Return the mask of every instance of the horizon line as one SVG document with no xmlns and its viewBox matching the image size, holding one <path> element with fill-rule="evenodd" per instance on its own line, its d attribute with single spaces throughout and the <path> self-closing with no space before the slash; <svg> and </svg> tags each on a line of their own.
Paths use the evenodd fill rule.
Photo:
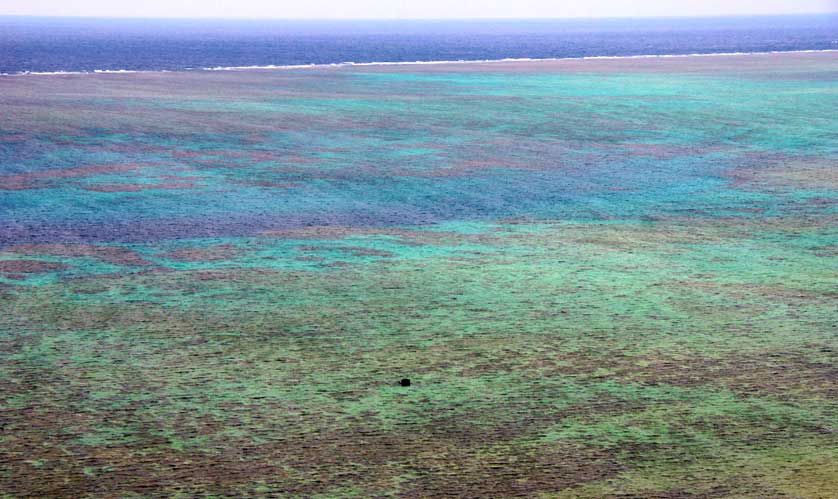
<svg viewBox="0 0 838 499">
<path fill-rule="evenodd" d="M 834 16 L 838 15 L 838 9 L 829 11 L 789 12 L 746 14 L 712 14 L 690 15 L 650 15 L 636 16 L 628 15 L 594 16 L 538 17 L 494 17 L 490 16 L 482 17 L 295 17 L 243 17 L 199 16 L 195 17 L 183 16 L 122 16 L 100 15 L 53 15 L 31 14 L 0 14 L 0 18 L 73 19 L 132 20 L 179 20 L 202 21 L 354 21 L 507 21 L 544 21 L 567 20 L 607 20 L 648 19 L 717 19 L 813 16 L 817 15 Z"/>
</svg>

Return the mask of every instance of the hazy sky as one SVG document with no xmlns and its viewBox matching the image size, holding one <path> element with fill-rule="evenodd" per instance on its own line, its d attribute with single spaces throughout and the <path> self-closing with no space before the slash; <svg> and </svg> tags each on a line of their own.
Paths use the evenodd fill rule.
<svg viewBox="0 0 838 499">
<path fill-rule="evenodd" d="M 293 0 L 136 0 L 132 1 L 106 0 L 0 0 L 0 14 L 98 16 L 185 17 L 304 18 L 410 18 L 515 17 L 578 17 L 675 16 L 825 12 L 838 12 L 838 0 L 566 0 Z"/>
</svg>

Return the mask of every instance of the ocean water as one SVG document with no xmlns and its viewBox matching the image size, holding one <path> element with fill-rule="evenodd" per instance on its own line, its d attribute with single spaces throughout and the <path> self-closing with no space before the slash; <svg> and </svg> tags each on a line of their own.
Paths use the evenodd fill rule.
<svg viewBox="0 0 838 499">
<path fill-rule="evenodd" d="M 838 15 L 657 19 L 424 21 L 241 21 L 215 20 L 135 20 L 117 19 L 0 17 L 0 73 L 114 70 L 174 70 L 250 66 L 469 60 L 491 60 L 509 58 L 574 58 L 581 57 L 818 50 L 838 50 Z"/>
<path fill-rule="evenodd" d="M 313 498 L 817 498 L 837 489 L 838 325 L 838 51 L 778 54 L 429 65 L 323 67 L 268 71 L 199 71 L 3 76 L 0 85 L 0 497 L 109 499 L 114 497 Z M 555 22 L 403 24 L 292 24 L 5 20 L 3 72 L 114 69 L 163 69 L 352 61 L 562 57 L 656 53 L 821 50 L 832 46 L 828 17 L 749 20 Z"/>
<path fill-rule="evenodd" d="M 315 498 L 817 498 L 837 489 L 838 367 L 838 225 L 838 59 L 833 52 L 736 56 L 455 65 L 10 76 L 0 78 L 0 455 L 0 497 L 109 499 L 114 497 Z"/>
</svg>

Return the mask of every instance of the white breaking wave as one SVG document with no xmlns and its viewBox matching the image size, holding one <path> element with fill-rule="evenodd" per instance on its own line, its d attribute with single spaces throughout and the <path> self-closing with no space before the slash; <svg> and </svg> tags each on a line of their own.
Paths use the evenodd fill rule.
<svg viewBox="0 0 838 499">
<path fill-rule="evenodd" d="M 98 69 L 90 71 L 24 71 L 13 73 L 0 73 L 0 76 L 70 75 L 91 74 L 123 74 L 146 73 L 162 73 L 186 71 L 236 71 L 259 70 L 283 70 L 378 66 L 442 65 L 451 64 L 476 64 L 514 62 L 547 62 L 581 60 L 655 59 L 660 58 L 712 57 L 723 56 L 742 56 L 776 54 L 811 53 L 827 53 L 838 52 L 838 49 L 825 49 L 821 50 L 806 50 L 746 52 L 702 53 L 678 54 L 654 54 L 611 56 L 594 56 L 551 58 L 513 58 L 470 60 L 399 61 L 359 62 L 348 62 L 321 64 L 271 65 L 226 66 L 195 68 L 186 68 L 182 70 L 138 70 L 116 69 Z"/>
<path fill-rule="evenodd" d="M 324 68 L 367 66 L 443 65 L 448 64 L 476 64 L 510 62 L 548 62 L 574 60 L 586 60 L 639 59 L 702 57 L 725 56 L 740 56 L 774 54 L 803 53 L 823 53 L 838 52 L 838 49 L 825 49 L 821 50 L 769 51 L 759 52 L 694 53 L 686 54 L 657 54 L 610 56 L 595 56 L 552 58 L 513 58 L 470 60 L 452 60 L 381 62 L 349 62 L 322 64 L 284 65 L 278 65 L 226 66 L 199 68 L 206 71 L 232 71 L 255 70 Z"/>
<path fill-rule="evenodd" d="M 23 71 L 12 73 L 0 73 L 0 76 L 33 76 L 56 75 L 74 75 L 97 74 L 122 74 L 145 73 L 164 73 L 173 72 L 170 70 L 150 70 L 104 69 L 97 69 L 90 71 L 66 71 L 62 70 L 56 71 Z"/>
</svg>

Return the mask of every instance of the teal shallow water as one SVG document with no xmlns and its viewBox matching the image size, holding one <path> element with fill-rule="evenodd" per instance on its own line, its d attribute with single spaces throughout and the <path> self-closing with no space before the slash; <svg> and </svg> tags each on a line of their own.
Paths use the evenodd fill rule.
<svg viewBox="0 0 838 499">
<path fill-rule="evenodd" d="M 4 429 L 0 443 L 0 497 L 599 497 L 826 498 L 836 487 L 836 246 L 838 61 L 831 53 L 734 58 L 686 58 L 639 62 L 604 61 L 457 67 L 29 77 L 0 78 L 0 400 Z M 411 388 L 396 386 L 401 377 L 411 377 Z"/>
</svg>

